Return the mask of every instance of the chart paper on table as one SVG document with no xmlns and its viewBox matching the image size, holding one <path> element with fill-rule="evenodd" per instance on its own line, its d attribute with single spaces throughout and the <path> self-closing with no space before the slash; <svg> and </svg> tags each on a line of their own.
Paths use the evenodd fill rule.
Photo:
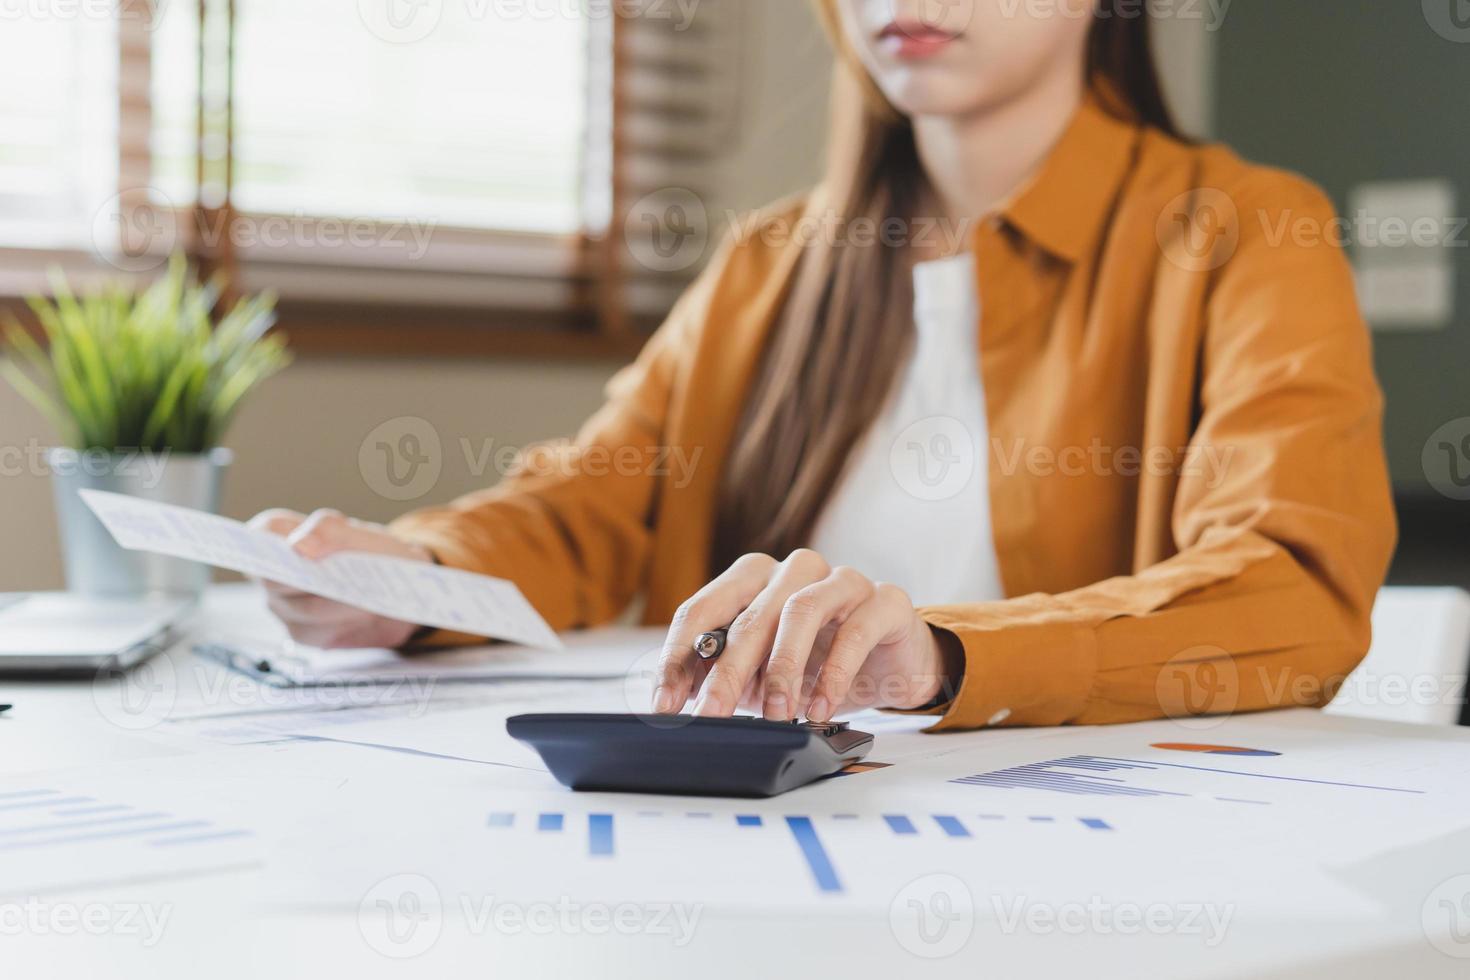
<svg viewBox="0 0 1470 980">
<path fill-rule="evenodd" d="M 1143 723 L 1115 729 L 1062 729 L 1031 740 L 917 760 L 905 767 L 904 779 L 948 798 L 980 808 L 1068 808 L 1125 824 L 1161 818 L 1155 842 L 1184 850 L 1210 840 L 1238 853 L 1287 855 L 1334 866 L 1470 828 L 1470 754 L 1462 738 L 1438 738 L 1405 725 L 1402 734 L 1387 735 L 1306 724 L 1311 712 L 1287 713 Z M 865 778 L 886 781 L 893 778 L 880 773 Z"/>
<path fill-rule="evenodd" d="M 256 866 L 263 858 L 252 827 L 204 811 L 199 805 L 143 798 L 144 792 L 119 796 L 72 784 L 50 785 L 43 778 L 34 784 L 0 790 L 0 859 L 7 870 L 0 883 L 0 896 L 18 896 L 83 885 L 109 884 Z"/>
<path fill-rule="evenodd" d="M 1004 812 L 961 806 L 953 799 L 875 801 L 862 792 L 801 791 L 776 799 L 738 801 L 530 789 L 549 780 L 543 774 L 506 769 L 463 770 L 437 762 L 436 780 L 390 796 L 364 784 L 348 786 L 338 804 L 365 816 L 334 827 L 330 840 L 295 841 L 283 864 L 290 869 L 276 884 L 283 895 L 326 904 L 353 903 L 390 869 L 409 868 L 429 879 L 448 902 L 492 896 L 503 902 L 670 903 L 690 908 L 736 909 L 764 914 L 887 913 L 916 885 L 942 878 L 972 898 L 977 915 L 1004 917 L 1020 906 L 1083 907 L 1100 901 L 1115 907 L 1184 907 L 1205 897 L 1232 915 L 1237 910 L 1277 921 L 1280 917 L 1370 920 L 1381 912 L 1374 903 L 1318 868 L 1271 853 L 1268 869 L 1231 855 L 1158 846 L 1162 819 L 1125 822 L 1070 808 Z M 391 834 L 409 808 L 432 815 L 433 831 Z M 382 764 L 403 766 L 415 760 L 385 755 Z M 469 792 L 445 793 L 444 783 L 473 786 Z M 1278 886 L 1280 874 L 1292 878 L 1290 895 Z M 835 781 L 855 788 L 868 776 Z"/>
<path fill-rule="evenodd" d="M 415 683 L 435 684 L 465 681 L 616 680 L 627 678 L 645 661 L 651 661 L 659 654 L 666 630 L 659 628 L 605 628 L 578 631 L 565 638 L 563 651 L 553 653 L 522 646 L 503 644 L 406 653 L 389 649 L 323 649 L 264 636 L 218 637 L 196 646 L 196 651 L 273 686 L 298 687 Z"/>
<path fill-rule="evenodd" d="M 186 508 L 101 491 L 81 490 L 82 498 L 122 547 L 191 560 L 279 583 L 391 618 L 549 649 L 561 649 L 561 641 L 512 582 L 420 562 L 366 553 L 339 553 L 317 563 L 301 557 L 280 537 L 230 519 Z"/>
</svg>

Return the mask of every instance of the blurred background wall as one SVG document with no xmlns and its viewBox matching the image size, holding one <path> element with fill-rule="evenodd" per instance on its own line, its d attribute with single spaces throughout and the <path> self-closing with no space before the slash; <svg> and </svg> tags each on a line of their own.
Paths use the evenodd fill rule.
<svg viewBox="0 0 1470 980">
<path fill-rule="evenodd" d="M 1307 174 L 1325 189 L 1348 222 L 1349 252 L 1358 270 L 1365 313 L 1373 326 L 1376 367 L 1386 395 L 1385 441 L 1399 505 L 1401 541 L 1392 576 L 1397 583 L 1470 583 L 1470 472 L 1470 388 L 1464 381 L 1470 355 L 1470 224 L 1464 217 L 1470 207 L 1470 130 L 1464 104 L 1470 81 L 1470 8 L 1458 0 L 1387 4 L 1378 0 L 1293 0 L 1289 3 L 1235 3 L 1216 37 L 1217 80 L 1211 97 L 1214 135 L 1247 157 Z M 1400 236 L 1386 218 L 1424 223 L 1434 234 Z"/>
</svg>

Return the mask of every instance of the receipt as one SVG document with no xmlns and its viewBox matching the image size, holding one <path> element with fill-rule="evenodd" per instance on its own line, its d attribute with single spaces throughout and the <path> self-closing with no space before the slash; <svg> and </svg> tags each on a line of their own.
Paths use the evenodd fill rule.
<svg viewBox="0 0 1470 980">
<path fill-rule="evenodd" d="M 268 580 L 398 620 L 509 641 L 540 648 L 561 649 L 561 641 L 513 582 L 402 558 L 358 552 L 338 553 L 318 562 L 305 559 L 288 546 L 281 537 L 222 516 L 118 494 L 84 489 L 78 492 L 121 547 L 196 561 Z"/>
</svg>

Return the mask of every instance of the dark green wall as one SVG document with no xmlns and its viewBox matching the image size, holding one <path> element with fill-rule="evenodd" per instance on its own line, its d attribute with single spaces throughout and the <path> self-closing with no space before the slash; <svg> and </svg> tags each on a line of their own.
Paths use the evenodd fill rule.
<svg viewBox="0 0 1470 980">
<path fill-rule="evenodd" d="M 1366 181 L 1447 178 L 1456 186 L 1458 214 L 1470 213 L 1470 0 L 1300 0 L 1235 0 L 1218 34 L 1216 135 L 1250 158 L 1300 171 L 1323 186 L 1345 214 L 1351 187 Z M 1375 333 L 1377 365 L 1388 396 L 1387 445 L 1396 483 L 1404 493 L 1430 492 L 1420 462 L 1425 440 L 1442 424 L 1470 413 L 1470 248 L 1456 249 L 1457 296 L 1454 327 L 1438 332 L 1382 331 Z M 1448 40 L 1432 27 L 1425 6 L 1458 4 L 1465 41 Z"/>
</svg>

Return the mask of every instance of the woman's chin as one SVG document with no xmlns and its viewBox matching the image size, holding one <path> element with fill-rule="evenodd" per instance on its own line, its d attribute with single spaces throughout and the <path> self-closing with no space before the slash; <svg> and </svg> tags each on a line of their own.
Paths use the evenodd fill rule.
<svg viewBox="0 0 1470 980">
<path fill-rule="evenodd" d="M 986 101 L 976 90 L 972 79 L 967 81 L 950 77 L 925 77 L 933 74 L 921 70 L 909 72 L 885 81 L 881 87 L 889 101 L 899 112 L 908 117 L 959 117 L 968 115 L 983 107 Z"/>
</svg>

